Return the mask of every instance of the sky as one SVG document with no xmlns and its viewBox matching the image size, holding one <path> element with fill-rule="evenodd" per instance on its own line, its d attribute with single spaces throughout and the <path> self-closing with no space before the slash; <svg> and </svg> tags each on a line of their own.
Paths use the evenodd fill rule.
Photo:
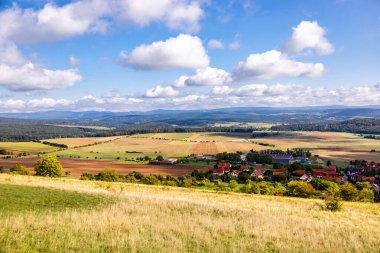
<svg viewBox="0 0 380 253">
<path fill-rule="evenodd" d="M 380 0 L 218 0 L 75 0 L 24 0 L 16 1 L 0 0 L 0 112 L 26 112 L 56 110 L 141 111 L 156 109 L 205 109 L 229 107 L 279 107 L 340 105 L 351 106 L 380 105 Z"/>
</svg>

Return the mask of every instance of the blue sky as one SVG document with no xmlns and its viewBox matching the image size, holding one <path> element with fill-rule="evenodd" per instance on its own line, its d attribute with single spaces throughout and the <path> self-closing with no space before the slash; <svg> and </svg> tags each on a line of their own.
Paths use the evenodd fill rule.
<svg viewBox="0 0 380 253">
<path fill-rule="evenodd" d="M 104 110 L 123 111 L 159 109 L 187 109 L 241 106 L 370 105 L 380 105 L 380 0 L 311 0 L 307 1 L 255 0 L 230 1 L 194 0 L 167 0 L 145 1 L 119 0 L 37 1 L 25 0 L 21 1 L 3 1 L 0 10 L 0 89 L 0 111 L 87 110 Z"/>
</svg>

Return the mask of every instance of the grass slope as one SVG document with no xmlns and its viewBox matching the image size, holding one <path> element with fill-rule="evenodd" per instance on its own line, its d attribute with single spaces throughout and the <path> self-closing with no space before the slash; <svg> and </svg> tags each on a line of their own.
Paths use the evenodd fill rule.
<svg viewBox="0 0 380 253">
<path fill-rule="evenodd" d="M 92 208 L 102 204 L 111 203 L 112 198 L 110 198 L 100 195 L 86 194 L 70 191 L 66 191 L 55 189 L 19 185 L 3 184 L 0 183 L 0 216 L 3 216 L 11 214 L 15 215 L 19 213 L 28 212 L 33 211 L 31 212 L 41 213 L 49 211 L 63 211 L 67 209 Z"/>
<path fill-rule="evenodd" d="M 187 189 L 115 183 L 85 182 L 76 180 L 58 179 L 50 179 L 5 175 L 0 175 L 0 183 L 8 185 L 29 185 L 64 190 L 72 190 L 85 193 L 109 193 L 109 197 L 118 198 L 116 203 L 106 205 L 101 208 L 86 210 L 75 208 L 56 213 L 16 213 L 16 215 L 0 217 L 0 252 L 378 252 L 380 248 L 380 208 L 379 204 L 361 203 L 344 203 L 344 211 L 336 213 L 318 210 L 315 205 L 318 200 L 221 193 Z"/>
</svg>

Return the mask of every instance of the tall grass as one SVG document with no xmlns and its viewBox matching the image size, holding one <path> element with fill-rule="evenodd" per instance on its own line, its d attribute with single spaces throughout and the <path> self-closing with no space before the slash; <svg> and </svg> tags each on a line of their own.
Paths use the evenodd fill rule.
<svg viewBox="0 0 380 253">
<path fill-rule="evenodd" d="M 103 194 L 108 193 L 110 197 L 115 197 L 119 200 L 113 204 L 88 210 L 72 209 L 60 212 L 32 213 L 23 213 L 12 216 L 0 217 L 0 252 L 380 252 L 380 208 L 379 204 L 361 203 L 344 203 L 344 210 L 336 213 L 322 211 L 314 206 L 318 200 L 212 192 L 199 190 L 116 183 L 92 182 L 84 182 L 77 180 L 47 179 L 5 175 L 0 175 L 0 183 L 19 185 L 30 185 Z"/>
</svg>

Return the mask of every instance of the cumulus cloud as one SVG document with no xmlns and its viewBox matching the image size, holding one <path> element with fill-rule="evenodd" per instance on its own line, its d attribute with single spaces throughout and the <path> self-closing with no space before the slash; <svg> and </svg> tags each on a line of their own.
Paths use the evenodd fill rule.
<svg viewBox="0 0 380 253">
<path fill-rule="evenodd" d="M 276 50 L 272 50 L 259 54 L 252 54 L 248 56 L 246 60 L 238 63 L 238 65 L 233 72 L 234 80 L 243 80 L 258 79 L 262 80 L 278 78 L 283 77 L 309 77 L 311 78 L 320 76 L 324 70 L 324 65 L 320 63 L 305 63 L 296 61 L 288 58 L 288 56 Z"/>
<path fill-rule="evenodd" d="M 110 22 L 119 19 L 127 21 L 144 27 L 152 22 L 160 22 L 166 24 L 169 28 L 189 32 L 197 32 L 200 28 L 199 21 L 204 15 L 200 2 L 196 1 L 178 0 L 157 0 L 153 1 L 147 0 L 111 0 L 107 1 L 101 0 L 81 0 L 59 6 L 51 2 L 47 3 L 39 10 L 31 9 L 22 9 L 15 4 L 12 7 L 0 12 L 0 38 L 6 39 L 18 43 L 32 43 L 44 41 L 52 41 L 90 33 L 103 33 L 107 31 Z"/>
<path fill-rule="evenodd" d="M 42 89 L 65 88 L 72 86 L 83 78 L 78 74 L 76 69 L 60 70 L 50 70 L 39 67 L 30 62 L 18 67 L 12 66 L 4 64 L 0 64 L 0 85 L 14 91 L 22 91 Z"/>
<path fill-rule="evenodd" d="M 174 97 L 178 96 L 179 92 L 179 91 L 175 89 L 171 86 L 161 86 L 159 85 L 154 88 L 148 89 L 145 93 L 145 97 L 150 98 L 161 98 L 170 97 Z"/>
<path fill-rule="evenodd" d="M 158 41 L 148 45 L 142 45 L 134 49 L 131 53 L 123 52 L 120 53 L 120 60 L 122 64 L 138 69 L 163 69 L 186 68 L 199 68 L 208 67 L 210 60 L 202 43 L 202 42 L 198 37 L 185 34 L 181 34 L 174 38 L 171 38 L 165 41 Z"/>
<path fill-rule="evenodd" d="M 141 26 L 145 26 L 154 21 L 160 21 L 165 23 L 169 28 L 189 32 L 197 32 L 200 28 L 199 21 L 205 15 L 200 5 L 200 2 L 195 1 L 175 0 L 157 0 L 153 1 L 149 0 L 122 0 L 124 1 L 119 1 L 120 5 L 119 13 L 123 19 L 129 20 Z"/>
<path fill-rule="evenodd" d="M 195 73 L 193 75 L 189 76 L 182 76 L 175 81 L 175 86 L 179 87 L 190 86 L 215 86 L 227 84 L 231 82 L 232 81 L 231 76 L 229 73 L 222 69 L 207 67 L 208 68 L 197 69 Z"/>
<path fill-rule="evenodd" d="M 293 28 L 293 32 L 291 37 L 287 40 L 284 47 L 285 51 L 290 52 L 305 52 L 310 54 L 325 55 L 330 54 L 334 52 L 334 46 L 329 42 L 325 36 L 326 34 L 326 30 L 320 26 L 319 26 L 318 22 L 302 21 L 298 26 Z"/>
<path fill-rule="evenodd" d="M 210 40 L 208 43 L 208 47 L 211 49 L 224 49 L 224 44 L 223 42 L 219 40 L 213 39 L 214 40 Z"/>
</svg>

